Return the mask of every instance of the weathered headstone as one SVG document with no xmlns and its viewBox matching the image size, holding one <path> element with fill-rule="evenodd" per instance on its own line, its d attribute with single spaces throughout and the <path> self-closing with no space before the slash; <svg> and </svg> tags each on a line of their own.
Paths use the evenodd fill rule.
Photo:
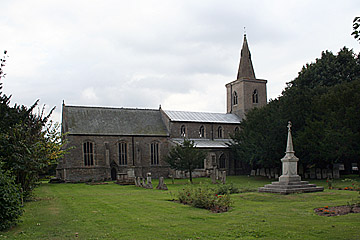
<svg viewBox="0 0 360 240">
<path fill-rule="evenodd" d="M 255 176 L 256 172 L 255 170 L 251 170 L 250 176 Z"/>
<path fill-rule="evenodd" d="M 139 177 L 135 177 L 134 180 L 136 188 L 137 187 L 141 186 L 139 184 Z"/>
<path fill-rule="evenodd" d="M 327 178 L 327 169 L 322 169 L 322 178 L 325 179 Z"/>
<path fill-rule="evenodd" d="M 259 176 L 260 174 L 260 169 L 257 169 L 256 171 L 256 175 Z"/>
<path fill-rule="evenodd" d="M 271 178 L 270 171 L 270 169 L 266 169 L 265 172 L 267 177 L 270 178 Z"/>
<path fill-rule="evenodd" d="M 156 188 L 156 189 L 161 190 L 168 190 L 168 189 L 164 181 L 164 178 L 162 177 L 159 178 L 159 183 L 157 187 Z"/>
<path fill-rule="evenodd" d="M 310 177 L 311 179 L 315 179 L 316 177 L 316 169 L 315 168 L 311 168 L 310 171 Z"/>
<path fill-rule="evenodd" d="M 266 168 L 261 168 L 260 171 L 260 176 L 266 176 L 265 169 Z"/>
<path fill-rule="evenodd" d="M 144 187 L 146 186 L 145 181 L 145 179 L 143 178 L 141 178 L 141 186 Z"/>
<path fill-rule="evenodd" d="M 211 180 L 212 184 L 216 184 L 216 177 L 215 170 L 212 170 L 211 176 Z"/>
<path fill-rule="evenodd" d="M 222 171 L 221 178 L 221 180 L 222 184 L 226 184 L 226 171 Z"/>
<path fill-rule="evenodd" d="M 340 177 L 340 173 L 338 169 L 334 169 L 333 172 L 333 178 L 335 179 L 339 179 Z"/>
<path fill-rule="evenodd" d="M 322 178 L 321 169 L 317 168 L 316 171 L 316 177 L 317 179 L 321 179 Z"/>
<path fill-rule="evenodd" d="M 275 173 L 274 177 L 276 178 L 274 179 L 278 179 L 279 177 L 278 173 Z"/>
<path fill-rule="evenodd" d="M 145 187 L 145 188 L 149 189 L 153 189 L 151 178 L 151 173 L 149 173 L 151 172 L 147 173 L 147 181 Z"/>
</svg>

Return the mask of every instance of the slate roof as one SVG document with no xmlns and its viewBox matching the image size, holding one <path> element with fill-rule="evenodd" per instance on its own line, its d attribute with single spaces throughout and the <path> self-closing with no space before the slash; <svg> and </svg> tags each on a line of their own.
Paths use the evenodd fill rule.
<svg viewBox="0 0 360 240">
<path fill-rule="evenodd" d="M 218 113 L 200 112 L 177 111 L 164 110 L 163 110 L 166 115 L 168 116 L 171 121 L 189 122 L 193 122 L 214 123 L 222 123 L 235 124 L 239 124 L 241 120 L 237 115 L 233 114 Z"/>
<path fill-rule="evenodd" d="M 69 106 L 63 106 L 63 124 L 66 132 L 70 134 L 104 135 L 138 135 L 167 136 L 169 135 L 165 126 L 161 118 L 161 114 L 159 110 L 143 109 L 110 108 L 100 107 Z"/>
<path fill-rule="evenodd" d="M 229 146 L 227 144 L 231 143 L 231 139 L 213 139 L 215 140 L 207 139 L 189 139 L 193 141 L 194 141 L 195 146 L 198 148 L 229 148 Z M 184 140 L 181 138 L 172 138 L 171 141 L 177 144 L 182 144 Z"/>
</svg>

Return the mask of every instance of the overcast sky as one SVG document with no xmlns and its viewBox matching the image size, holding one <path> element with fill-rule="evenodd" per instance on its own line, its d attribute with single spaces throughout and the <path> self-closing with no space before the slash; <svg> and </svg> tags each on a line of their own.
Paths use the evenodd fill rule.
<svg viewBox="0 0 360 240">
<path fill-rule="evenodd" d="M 3 92 L 8 95 L 12 94 L 12 102 L 29 106 L 37 100 L 50 107 L 57 106 L 53 118 L 57 121 L 61 121 L 61 104 L 63 100 L 69 105 L 104 106 L 157 109 L 161 103 L 163 109 L 174 110 L 216 112 L 225 112 L 225 84 L 236 79 L 245 26 L 256 77 L 267 80 L 268 99 L 279 97 L 286 83 L 294 79 L 304 64 L 312 62 L 321 55 L 321 51 L 328 50 L 336 53 L 344 46 L 360 53 L 360 44 L 351 35 L 353 18 L 360 15 L 360 0 L 274 1 L 242 1 L 180 0 L 176 1 L 128 0 L 63 0 L 59 1 L 42 0 L 1 0 L 0 29 L 0 51 L 7 50 L 9 55 L 5 69 L 7 76 L 3 81 Z"/>
</svg>

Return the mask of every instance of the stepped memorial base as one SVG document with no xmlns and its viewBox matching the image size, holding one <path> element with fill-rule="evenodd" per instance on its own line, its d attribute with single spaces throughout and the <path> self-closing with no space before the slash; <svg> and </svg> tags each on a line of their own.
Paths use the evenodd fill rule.
<svg viewBox="0 0 360 240">
<path fill-rule="evenodd" d="M 318 187 L 314 184 L 309 184 L 309 182 L 307 181 L 300 181 L 282 182 L 278 181 L 280 182 L 272 182 L 272 184 L 268 184 L 263 187 L 260 187 L 258 190 L 259 192 L 276 193 L 284 194 L 301 193 L 319 192 L 324 190 L 324 188 L 322 187 Z"/>
</svg>

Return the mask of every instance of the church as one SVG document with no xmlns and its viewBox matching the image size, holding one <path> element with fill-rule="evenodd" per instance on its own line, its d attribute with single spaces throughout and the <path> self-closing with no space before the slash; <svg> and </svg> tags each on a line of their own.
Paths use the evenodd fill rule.
<svg viewBox="0 0 360 240">
<path fill-rule="evenodd" d="M 226 86 L 226 109 L 226 113 L 219 113 L 176 111 L 161 109 L 139 109 L 74 106 L 62 104 L 62 131 L 68 152 L 60 161 L 57 168 L 57 178 L 69 182 L 101 181 L 106 180 L 116 180 L 119 174 L 126 174 L 134 176 L 145 177 L 149 171 L 154 178 L 171 176 L 180 177 L 182 173 L 172 170 L 164 160 L 168 153 L 170 148 L 176 144 L 181 144 L 184 138 L 194 141 L 196 147 L 207 151 L 207 156 L 202 166 L 194 172 L 194 176 L 208 176 L 213 169 L 225 170 L 228 175 L 240 174 L 242 169 L 232 155 L 228 145 L 231 140 L 231 135 L 238 131 L 240 123 L 250 109 L 263 106 L 267 104 L 266 80 L 256 78 L 252 62 L 246 35 L 244 35 L 238 71 L 236 80 L 229 82 Z"/>
</svg>

